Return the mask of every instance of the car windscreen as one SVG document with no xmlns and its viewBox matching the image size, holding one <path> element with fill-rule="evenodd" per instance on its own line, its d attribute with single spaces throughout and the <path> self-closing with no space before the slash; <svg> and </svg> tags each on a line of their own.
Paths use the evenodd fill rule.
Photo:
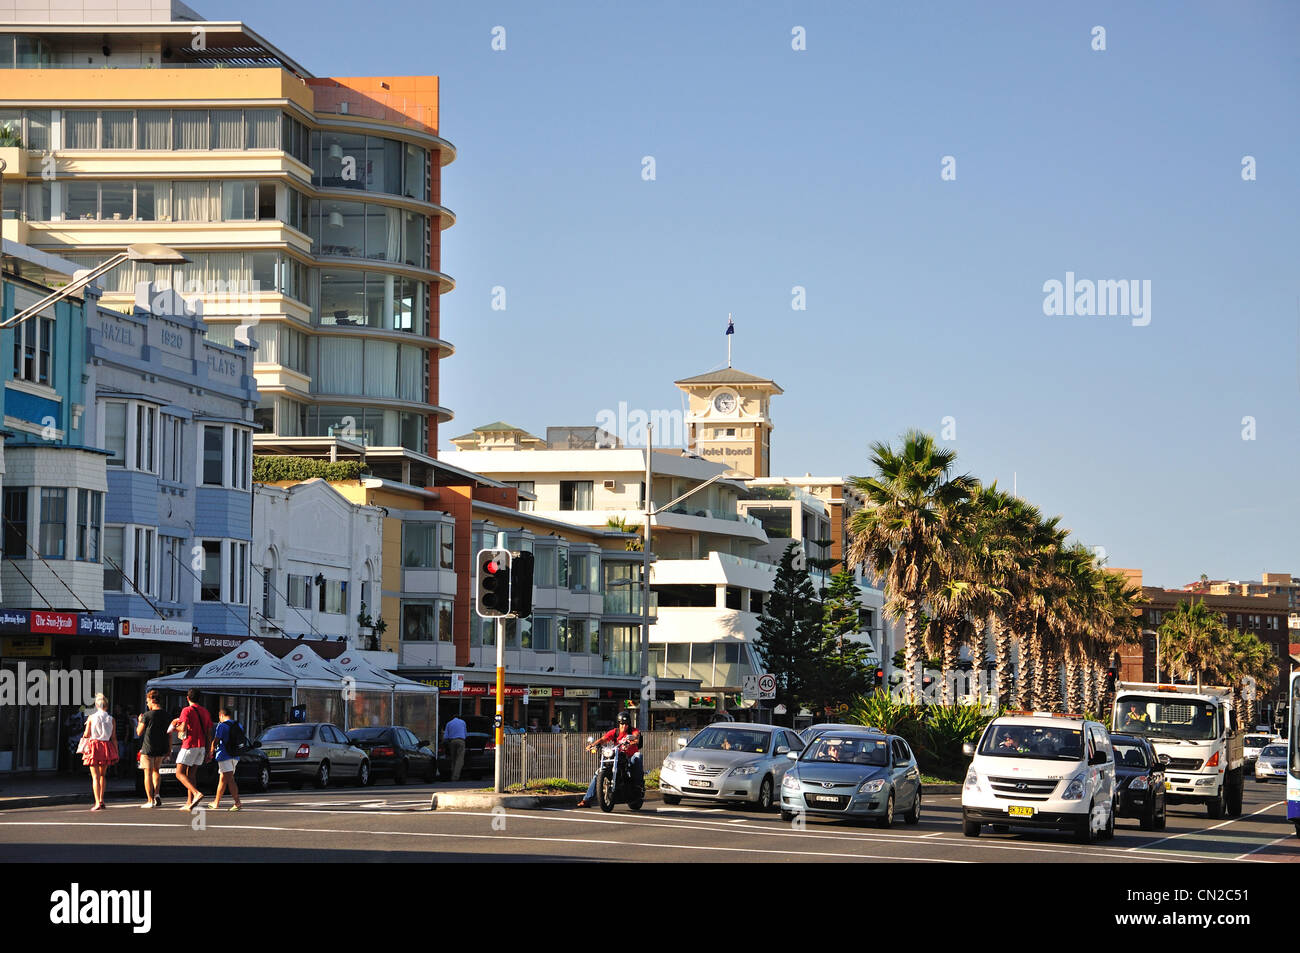
<svg viewBox="0 0 1300 953">
<path fill-rule="evenodd" d="M 804 762 L 825 763 L 844 763 L 880 767 L 889 765 L 889 739 L 876 738 L 850 737 L 832 734 L 827 734 L 816 739 L 810 746 L 800 760 Z"/>
<path fill-rule="evenodd" d="M 767 732 L 726 726 L 710 726 L 692 738 L 686 747 L 693 748 L 719 750 L 733 750 L 752 753 L 766 753 L 772 736 Z"/>
<path fill-rule="evenodd" d="M 316 727 L 312 725 L 285 725 L 268 728 L 258 740 L 262 742 L 287 741 L 303 741 L 311 739 Z"/>
<path fill-rule="evenodd" d="M 1284 760 L 1287 754 L 1287 750 L 1285 746 L 1275 744 L 1264 747 L 1260 753 L 1260 757 L 1275 758 Z"/>
<path fill-rule="evenodd" d="M 1258 735 L 1247 735 L 1243 744 L 1248 747 L 1257 748 L 1265 746 L 1274 740 L 1272 736 Z"/>
<path fill-rule="evenodd" d="M 1115 731 L 1181 740 L 1210 740 L 1218 737 L 1221 725 L 1220 708 L 1213 703 L 1171 695 L 1126 695 L 1117 701 Z"/>
<path fill-rule="evenodd" d="M 1078 729 L 1068 729 L 1047 725 L 1004 724 L 991 726 L 986 732 L 979 749 L 979 755 L 1000 757 L 1072 761 L 1080 761 L 1083 757 L 1082 731 Z"/>
<path fill-rule="evenodd" d="M 1150 767 L 1146 751 L 1141 745 L 1112 738 L 1112 743 L 1115 754 L 1115 761 L 1117 766 L 1136 768 Z"/>
<path fill-rule="evenodd" d="M 356 741 L 363 741 L 382 740 L 389 729 L 383 727 L 355 728 L 347 733 L 348 739 Z"/>
</svg>

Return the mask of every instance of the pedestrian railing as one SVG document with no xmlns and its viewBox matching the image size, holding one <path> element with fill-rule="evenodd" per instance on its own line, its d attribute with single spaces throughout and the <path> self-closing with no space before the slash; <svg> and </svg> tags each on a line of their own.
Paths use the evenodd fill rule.
<svg viewBox="0 0 1300 953">
<path fill-rule="evenodd" d="M 587 733 L 537 733 L 504 735 L 502 750 L 497 751 L 503 765 L 503 782 L 507 786 L 545 778 L 561 778 L 584 784 L 588 782 L 595 771 L 597 756 L 586 751 Z M 678 748 L 677 738 L 691 736 L 677 731 L 642 732 L 641 750 L 645 773 L 657 770 L 666 756 Z"/>
</svg>

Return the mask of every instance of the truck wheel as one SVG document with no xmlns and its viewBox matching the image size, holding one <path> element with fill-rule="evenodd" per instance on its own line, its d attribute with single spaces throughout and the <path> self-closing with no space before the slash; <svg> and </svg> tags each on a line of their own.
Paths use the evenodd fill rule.
<svg viewBox="0 0 1300 953">
<path fill-rule="evenodd" d="M 1228 816 L 1237 817 L 1241 815 L 1244 790 L 1244 779 L 1242 773 L 1234 772 L 1235 776 L 1229 786 L 1226 805 Z"/>
<path fill-rule="evenodd" d="M 1297 820 L 1294 822 L 1295 826 L 1295 832 L 1297 837 L 1300 838 L 1300 820 Z"/>
<path fill-rule="evenodd" d="M 1224 793 L 1222 787 L 1216 794 L 1214 798 L 1206 802 L 1207 814 L 1210 819 L 1219 819 L 1223 817 L 1225 806 Z"/>
</svg>

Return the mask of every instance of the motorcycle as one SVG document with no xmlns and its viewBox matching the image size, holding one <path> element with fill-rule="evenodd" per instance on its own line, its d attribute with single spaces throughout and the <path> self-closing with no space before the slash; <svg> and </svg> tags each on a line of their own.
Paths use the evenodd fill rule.
<svg viewBox="0 0 1300 953">
<path fill-rule="evenodd" d="M 624 759 L 623 770 L 615 776 L 618 762 L 616 745 L 610 743 L 601 746 L 599 754 L 600 758 L 597 770 L 597 800 L 603 812 L 612 812 L 617 803 L 625 803 L 632 811 L 639 811 L 643 805 L 645 793 L 644 783 L 634 784 L 630 769 L 630 759 Z M 594 739 L 589 738 L 587 743 L 594 748 L 595 744 Z"/>
</svg>

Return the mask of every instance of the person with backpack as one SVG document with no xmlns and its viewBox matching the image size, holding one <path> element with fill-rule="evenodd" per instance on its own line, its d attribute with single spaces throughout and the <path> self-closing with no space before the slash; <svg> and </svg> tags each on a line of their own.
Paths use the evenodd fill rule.
<svg viewBox="0 0 1300 953">
<path fill-rule="evenodd" d="M 239 792 L 235 779 L 235 773 L 238 761 L 238 753 L 247 746 L 247 739 L 243 728 L 234 718 L 234 711 L 228 707 L 222 707 L 219 713 L 219 723 L 213 732 L 212 755 L 217 762 L 219 773 L 219 781 L 214 801 L 207 806 L 211 810 L 219 810 L 223 794 L 228 788 L 235 802 L 228 810 L 238 812 L 242 807 Z"/>
<path fill-rule="evenodd" d="M 177 778 L 187 790 L 187 802 L 180 810 L 191 811 L 201 803 L 202 795 L 194 780 L 198 768 L 205 763 L 212 742 L 213 732 L 212 719 L 207 710 L 198 703 L 200 692 L 192 687 L 187 694 L 188 705 L 169 726 L 182 740 L 182 746 L 177 758 Z"/>
</svg>

